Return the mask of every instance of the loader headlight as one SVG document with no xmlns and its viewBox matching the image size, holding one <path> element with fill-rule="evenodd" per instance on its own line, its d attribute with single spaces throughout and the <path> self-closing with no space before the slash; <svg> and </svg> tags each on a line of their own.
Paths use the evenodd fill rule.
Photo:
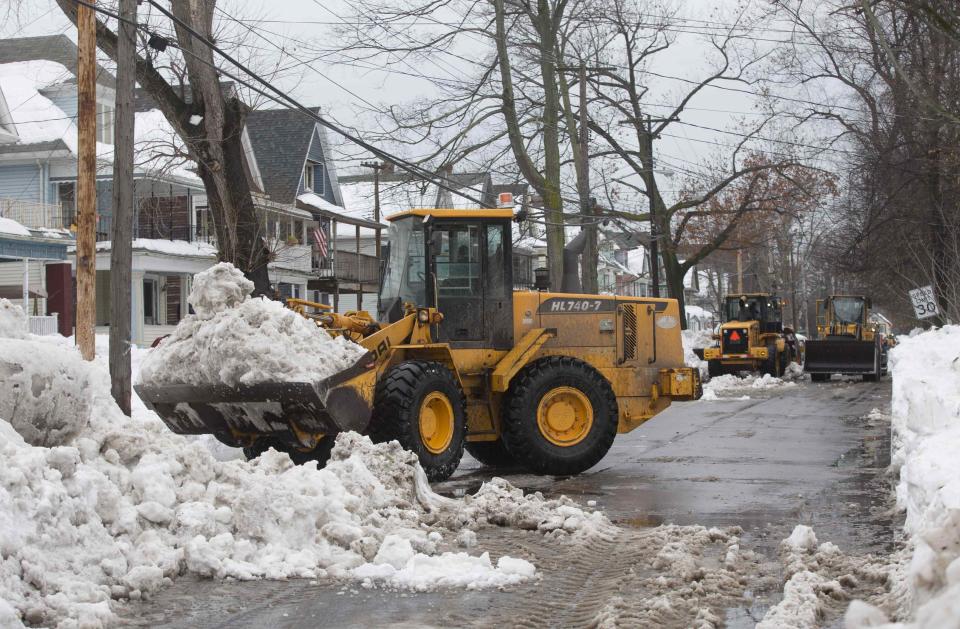
<svg viewBox="0 0 960 629">
<path fill-rule="evenodd" d="M 418 311 L 418 320 L 421 324 L 425 324 L 429 323 L 429 311 L 424 309 Z"/>
</svg>

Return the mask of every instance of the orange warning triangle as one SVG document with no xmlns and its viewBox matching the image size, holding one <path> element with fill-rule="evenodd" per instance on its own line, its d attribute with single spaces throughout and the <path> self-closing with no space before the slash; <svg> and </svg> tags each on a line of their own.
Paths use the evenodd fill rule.
<svg viewBox="0 0 960 629">
<path fill-rule="evenodd" d="M 735 330 L 733 331 L 732 331 L 729 338 L 730 340 L 735 342 L 741 340 L 741 337 L 739 333 Z"/>
</svg>

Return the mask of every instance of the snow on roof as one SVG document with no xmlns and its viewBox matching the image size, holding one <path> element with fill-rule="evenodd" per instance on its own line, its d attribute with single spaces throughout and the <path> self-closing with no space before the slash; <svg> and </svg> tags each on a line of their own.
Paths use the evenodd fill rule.
<svg viewBox="0 0 960 629">
<path fill-rule="evenodd" d="M 18 236 L 31 236 L 29 229 L 22 225 L 18 222 L 8 218 L 0 217 L 0 233 L 5 234 L 10 234 Z"/>
<path fill-rule="evenodd" d="M 322 197 L 312 192 L 298 195 L 297 200 L 303 203 L 313 207 L 319 210 L 323 210 L 340 214 L 346 214 L 345 209 L 328 201 Z"/>
<path fill-rule="evenodd" d="M 135 113 L 134 133 L 136 169 L 141 172 L 158 175 L 166 174 L 192 180 L 200 180 L 192 170 L 193 162 L 175 154 L 184 155 L 186 151 L 182 140 L 158 108 Z M 113 147 L 107 146 L 109 155 L 103 156 L 98 154 L 98 158 L 106 157 L 112 161 Z"/>
<path fill-rule="evenodd" d="M 438 194 L 439 190 L 435 184 L 413 179 L 406 179 L 399 181 L 380 181 L 380 197 L 381 217 L 399 213 L 412 208 L 430 208 L 437 207 L 439 199 L 442 206 L 454 209 L 478 209 L 480 205 L 457 194 L 449 193 L 449 201 L 442 201 L 448 194 Z M 373 220 L 375 194 L 373 181 L 345 181 L 341 178 L 340 189 L 345 207 L 351 215 Z M 483 183 L 467 186 L 462 186 L 452 181 L 450 185 L 476 199 L 483 199 Z"/>
<path fill-rule="evenodd" d="M 16 132 L 19 137 L 18 144 L 32 144 L 51 141 L 62 140 L 72 152 L 76 152 L 76 127 L 72 118 L 68 116 L 48 98 L 40 94 L 41 90 L 51 87 L 74 76 L 63 64 L 45 60 L 19 62 L 0 64 L 0 82 Z"/>
<path fill-rule="evenodd" d="M 77 129 L 74 118 L 70 117 L 51 100 L 43 95 L 43 91 L 73 78 L 73 74 L 62 64 L 44 59 L 0 64 L 0 83 L 14 128 L 18 137 L 17 144 L 24 145 L 61 141 L 71 153 L 77 154 Z M 135 164 L 138 172 L 159 175 L 166 174 L 197 181 L 197 176 L 186 167 L 191 163 L 181 157 L 173 157 L 174 153 L 185 154 L 182 141 L 158 109 L 135 113 Z M 109 163 L 113 160 L 113 145 L 98 142 L 96 148 L 97 160 Z"/>
<path fill-rule="evenodd" d="M 171 255 L 203 257 L 215 257 L 217 252 L 215 246 L 207 243 L 190 242 L 181 240 L 147 239 L 139 238 L 133 240 L 132 246 L 133 250 L 142 250 Z M 96 242 L 96 251 L 109 251 L 111 247 L 111 241 Z"/>
</svg>

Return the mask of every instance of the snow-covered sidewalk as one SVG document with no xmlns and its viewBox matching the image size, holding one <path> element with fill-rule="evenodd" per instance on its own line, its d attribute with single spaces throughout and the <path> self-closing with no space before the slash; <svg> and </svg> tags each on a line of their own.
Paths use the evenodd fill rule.
<svg viewBox="0 0 960 629">
<path fill-rule="evenodd" d="M 374 445 L 367 438 L 349 432 L 339 437 L 329 465 L 320 470 L 313 464 L 294 466 L 287 455 L 269 451 L 254 461 L 219 461 L 203 441 L 174 435 L 135 399 L 133 418 L 125 417 L 111 399 L 105 357 L 88 364 L 65 339 L 25 335 L 22 311 L 0 299 L 0 516 L 0 628 L 28 625 L 98 627 L 112 622 L 111 600 L 144 598 L 182 574 L 241 579 L 304 577 L 353 580 L 370 587 L 385 586 L 415 589 L 498 587 L 536 578 L 536 567 L 524 558 L 491 557 L 476 545 L 475 530 L 494 525 L 536 530 L 559 540 L 587 539 L 615 530 L 601 513 L 583 510 L 567 499 L 552 500 L 527 495 L 496 478 L 473 495 L 454 500 L 433 493 L 415 456 L 394 443 Z"/>
</svg>

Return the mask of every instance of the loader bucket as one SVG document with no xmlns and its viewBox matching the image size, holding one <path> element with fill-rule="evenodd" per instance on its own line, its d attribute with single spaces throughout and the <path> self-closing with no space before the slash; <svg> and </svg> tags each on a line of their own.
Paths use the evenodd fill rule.
<svg viewBox="0 0 960 629">
<path fill-rule="evenodd" d="M 876 373 L 878 364 L 877 355 L 878 349 L 875 341 L 863 341 L 852 339 L 829 338 L 824 340 L 807 341 L 805 345 L 805 355 L 804 370 L 809 373 L 834 374 L 871 374 Z"/>
<path fill-rule="evenodd" d="M 334 434 L 344 431 L 362 431 L 367 427 L 372 408 L 357 383 L 370 373 L 375 359 L 373 353 L 367 353 L 351 367 L 324 380 L 316 382 L 267 382 L 233 387 L 224 385 L 136 385 L 135 389 L 147 407 L 156 412 L 172 431 L 179 434 L 243 435 L 252 436 L 274 435 L 294 439 L 300 434 Z"/>
</svg>

